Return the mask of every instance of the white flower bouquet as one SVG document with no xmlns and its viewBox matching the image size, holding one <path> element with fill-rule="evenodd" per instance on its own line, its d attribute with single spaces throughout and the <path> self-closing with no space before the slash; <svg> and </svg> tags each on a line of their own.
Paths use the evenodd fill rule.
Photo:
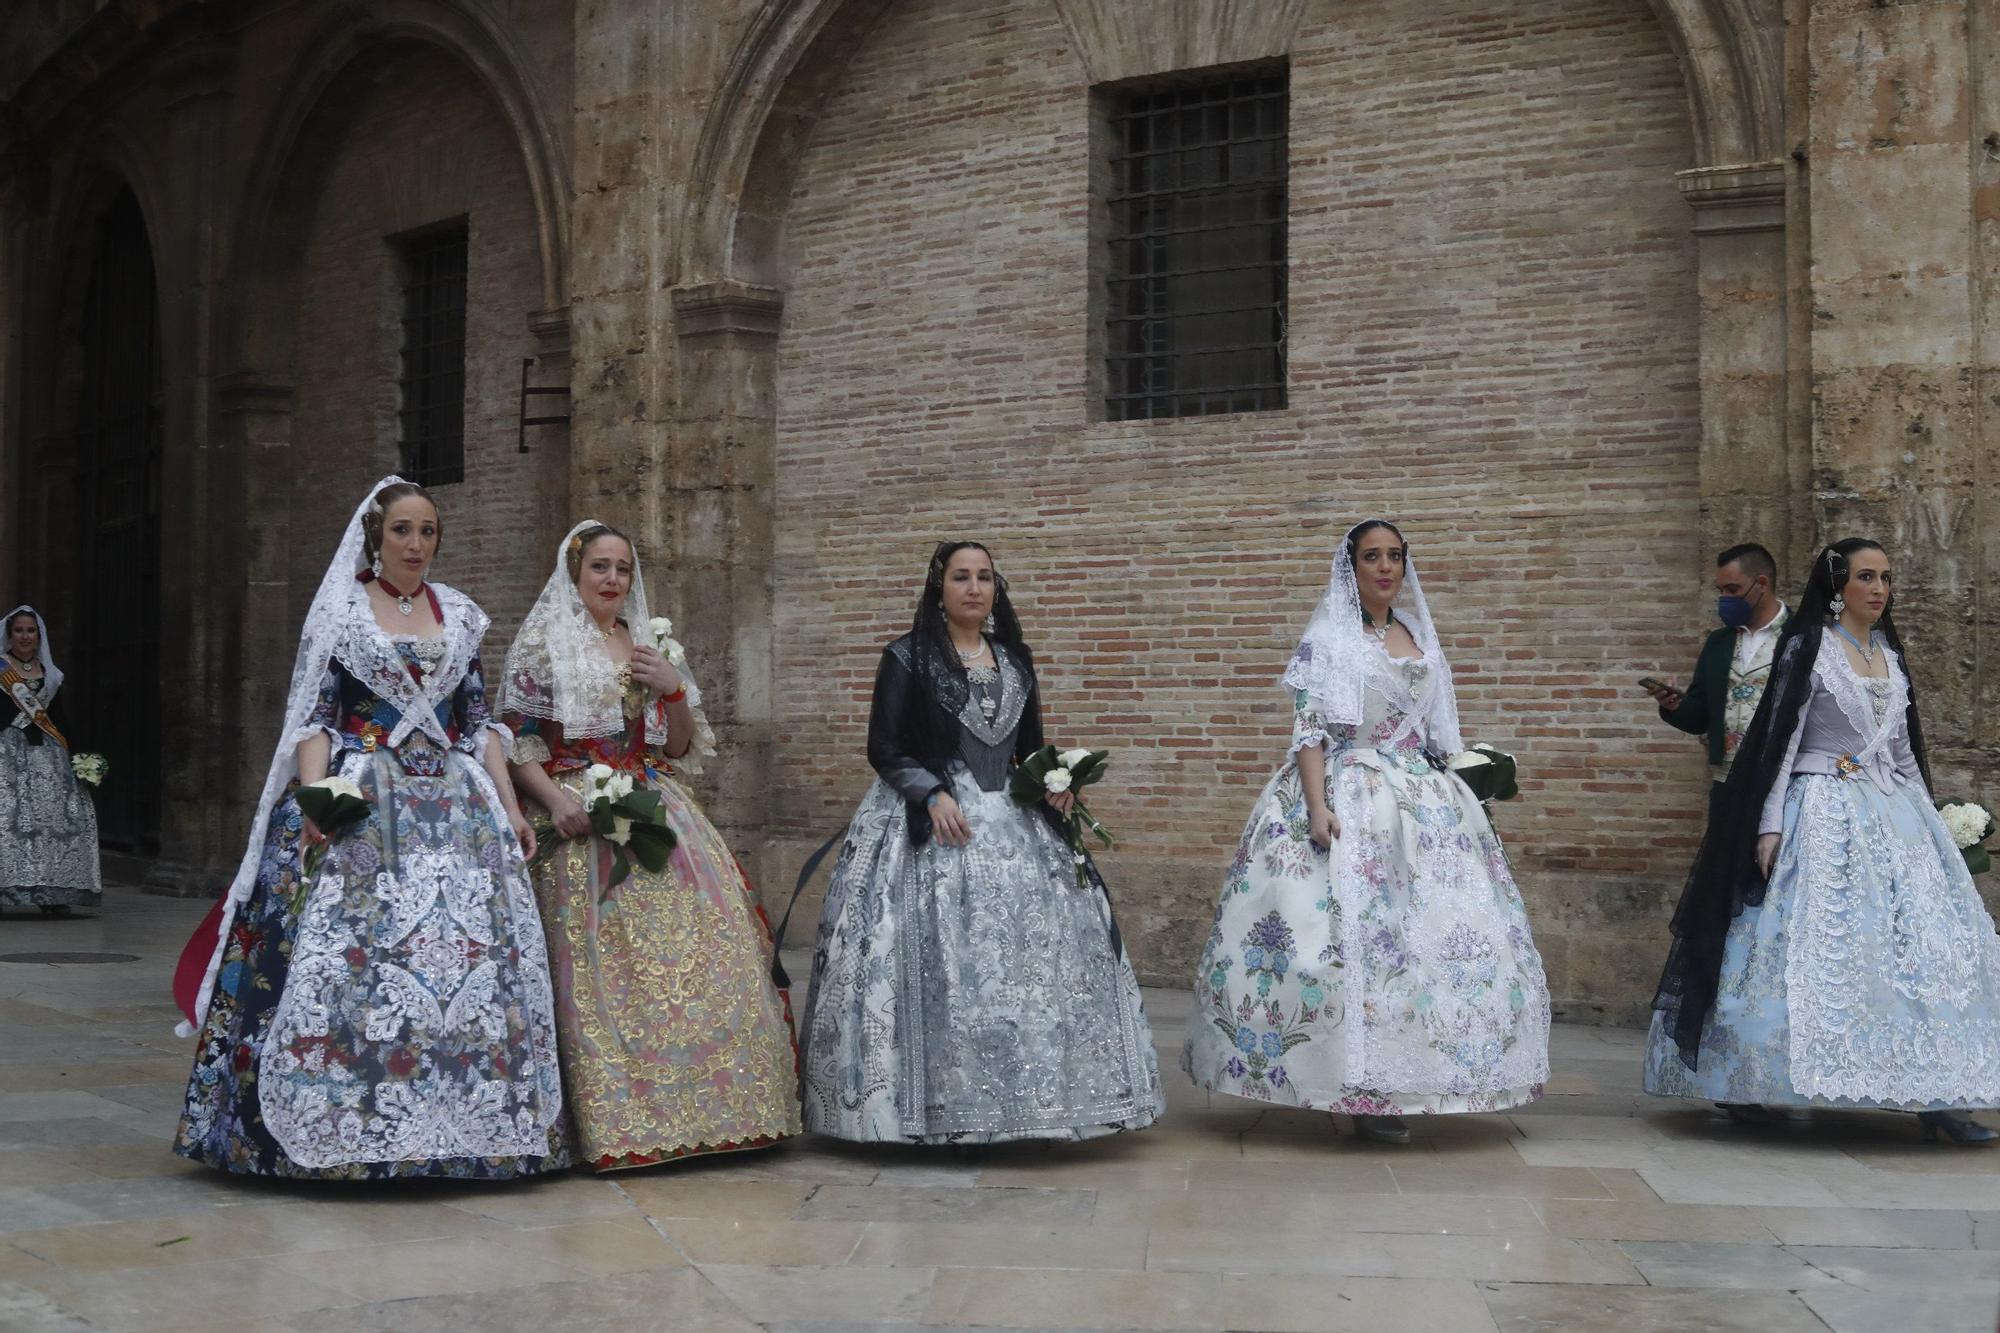
<svg viewBox="0 0 2000 1333">
<path fill-rule="evenodd" d="M 686 659 L 685 647 L 672 637 L 673 627 L 670 618 L 657 616 L 650 619 L 647 626 L 648 645 L 653 647 L 677 669 L 685 665 Z"/>
<path fill-rule="evenodd" d="M 1984 807 L 1972 802 L 1946 803 L 1938 807 L 1940 817 L 1966 862 L 1969 873 L 1979 875 L 1992 869 L 1990 852 L 1982 844 L 1996 833 L 1994 817 Z"/>
<path fill-rule="evenodd" d="M 1446 764 L 1447 769 L 1460 778 L 1482 804 L 1515 799 L 1518 795 L 1517 764 L 1514 756 L 1487 745 L 1481 744 L 1451 757 Z"/>
<path fill-rule="evenodd" d="M 1080 793 L 1066 818 L 1067 841 L 1072 851 L 1078 887 L 1088 886 L 1087 859 L 1083 849 L 1083 833 L 1086 828 L 1107 848 L 1115 845 L 1112 835 L 1087 809 L 1080 798 L 1082 789 L 1099 781 L 1108 765 L 1108 751 L 1079 748 L 1058 752 L 1053 745 L 1046 745 L 1016 766 L 1010 777 L 1010 796 L 1018 806 L 1033 807 L 1050 796 L 1068 792 Z"/>
<path fill-rule="evenodd" d="M 303 859 L 302 872 L 294 902 L 294 913 L 302 911 L 307 890 L 328 846 L 334 839 L 365 821 L 373 809 L 360 788 L 353 780 L 330 775 L 313 783 L 300 785 L 294 792 L 294 799 L 301 813 L 315 825 L 327 841 L 307 848 Z"/>
<path fill-rule="evenodd" d="M 99 753 L 74 753 L 71 758 L 72 771 L 76 779 L 94 788 L 101 784 L 108 772 L 108 763 L 104 756 Z"/>
<path fill-rule="evenodd" d="M 678 839 L 666 822 L 658 792 L 638 785 L 632 774 L 617 772 L 608 765 L 596 762 L 586 771 L 583 802 L 594 832 L 613 847 L 613 869 L 607 888 L 616 886 L 630 874 L 633 860 L 655 873 L 664 869 Z"/>
</svg>

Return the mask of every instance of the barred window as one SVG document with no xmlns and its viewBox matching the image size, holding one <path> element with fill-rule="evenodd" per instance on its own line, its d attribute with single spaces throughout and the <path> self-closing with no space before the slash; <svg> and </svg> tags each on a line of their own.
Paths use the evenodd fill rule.
<svg viewBox="0 0 2000 1333">
<path fill-rule="evenodd" d="M 1280 64 L 1106 89 L 1109 140 L 1108 254 L 1104 266 L 1104 415 L 1112 421 L 1275 409 L 1286 405 L 1286 347 L 1289 70 Z"/>
<path fill-rule="evenodd" d="M 462 219 L 393 239 L 400 265 L 401 301 L 400 445 L 404 477 L 428 486 L 464 480 L 465 324 L 469 232 Z"/>
</svg>

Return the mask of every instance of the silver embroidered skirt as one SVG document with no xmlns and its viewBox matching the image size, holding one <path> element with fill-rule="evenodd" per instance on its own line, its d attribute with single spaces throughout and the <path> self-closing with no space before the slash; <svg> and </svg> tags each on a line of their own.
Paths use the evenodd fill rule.
<svg viewBox="0 0 2000 1333">
<path fill-rule="evenodd" d="M 1114 949 L 1110 906 L 1096 887 L 1078 888 L 1070 852 L 1043 817 L 1014 805 L 1005 792 L 984 792 L 958 767 L 952 789 L 974 835 L 968 847 L 910 846 L 903 798 L 878 780 L 857 811 L 829 886 L 802 1033 L 805 1128 L 849 1140 L 980 1143 L 1032 1138 L 1074 1140 L 1147 1125 L 1164 1111 L 1156 1054 L 1129 961 Z"/>
<path fill-rule="evenodd" d="M 97 823 L 91 797 L 72 776 L 69 753 L 51 741 L 31 745 L 20 727 L 0 727 L 0 908 L 96 906 L 101 900 Z"/>
</svg>

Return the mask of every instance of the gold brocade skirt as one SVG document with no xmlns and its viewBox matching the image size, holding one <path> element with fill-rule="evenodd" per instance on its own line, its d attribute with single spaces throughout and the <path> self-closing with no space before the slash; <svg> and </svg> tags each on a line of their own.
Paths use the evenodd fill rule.
<svg viewBox="0 0 2000 1333">
<path fill-rule="evenodd" d="M 669 776 L 648 777 L 678 842 L 665 870 L 654 874 L 635 862 L 628 877 L 611 888 L 612 848 L 597 836 L 558 842 L 533 868 L 533 883 L 548 937 L 564 1098 L 584 1160 L 597 1171 L 645 1165 L 674 1158 L 763 1146 L 800 1132 L 795 1045 L 788 1002 L 768 976 L 773 944 L 768 923 L 739 864 L 689 793 Z M 585 774 L 580 770 L 553 775 L 557 784 L 580 799 Z"/>
</svg>

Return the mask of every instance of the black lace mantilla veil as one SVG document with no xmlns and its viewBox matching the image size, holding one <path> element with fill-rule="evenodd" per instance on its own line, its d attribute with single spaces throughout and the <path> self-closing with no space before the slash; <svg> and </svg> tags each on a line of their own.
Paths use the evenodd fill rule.
<svg viewBox="0 0 2000 1333">
<path fill-rule="evenodd" d="M 1732 923 L 1746 907 L 1763 904 L 1767 885 L 1755 861 L 1761 815 L 1772 789 L 1788 775 L 1780 773 L 1794 731 L 1811 696 L 1814 664 L 1830 619 L 1830 606 L 1836 591 L 1847 583 L 1849 555 L 1879 545 L 1862 539 L 1847 539 L 1822 549 L 1776 649 L 1765 692 L 1738 749 L 1672 920 L 1673 941 L 1654 1003 L 1687 1068 L 1696 1068 L 1703 1028 L 1715 1002 L 1725 942 Z M 1930 776 L 1913 683 L 1906 714 L 1911 747 L 1929 788 Z M 1892 616 L 1893 600 L 1877 626 L 1900 658 L 1907 658 Z"/>
<path fill-rule="evenodd" d="M 893 646 L 884 650 L 875 681 L 868 734 L 868 760 L 884 778 L 893 772 L 919 766 L 942 781 L 960 745 L 960 714 L 970 694 L 969 677 L 951 642 L 941 602 L 945 570 L 952 556 L 962 549 L 987 549 L 973 542 L 943 542 L 933 552 L 910 633 L 901 641 L 910 649 L 907 667 Z M 1010 652 L 1029 679 L 1029 698 L 1022 714 L 1014 749 L 1017 760 L 1042 747 L 1039 692 L 1030 651 L 1023 640 L 1020 623 L 997 565 L 990 637 Z M 906 802 L 910 842 L 919 846 L 929 841 L 933 829 L 928 808 L 920 800 Z"/>
</svg>

